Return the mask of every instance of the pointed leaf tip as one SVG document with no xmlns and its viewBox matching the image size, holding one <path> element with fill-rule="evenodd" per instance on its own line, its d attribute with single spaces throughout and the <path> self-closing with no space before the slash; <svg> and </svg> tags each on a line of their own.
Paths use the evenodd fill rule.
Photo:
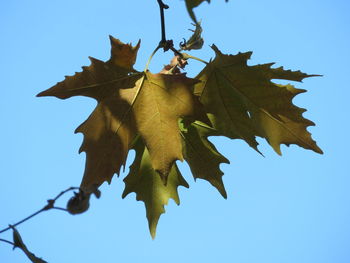
<svg viewBox="0 0 350 263">
<path fill-rule="evenodd" d="M 222 53 L 215 44 L 212 44 L 210 47 L 213 49 L 216 54 L 222 54 Z"/>
<path fill-rule="evenodd" d="M 221 57 L 221 59 L 232 58 L 230 59 L 234 58 L 237 60 L 241 60 L 246 62 L 246 61 L 250 59 L 253 53 L 252 51 L 243 52 L 239 52 L 235 55 L 227 55 L 222 52 L 221 51 L 215 44 L 212 44 L 210 47 L 214 50 L 216 57 Z M 267 65 L 272 65 L 275 63 L 271 63 Z M 210 62 L 212 62 L 211 60 Z"/>
<path fill-rule="evenodd" d="M 88 67 L 83 67 L 83 71 L 79 72 L 72 76 L 66 76 L 64 80 L 58 83 L 52 87 L 38 94 L 37 97 L 48 96 L 54 96 L 63 99 L 69 98 L 73 96 L 86 96 L 91 97 L 99 101 L 103 98 L 113 95 L 119 88 L 130 88 L 134 85 L 133 81 L 136 77 L 137 74 L 132 67 L 135 62 L 137 54 L 137 50 L 132 50 L 131 45 L 122 45 L 121 49 L 112 47 L 112 53 L 110 61 L 105 62 L 89 56 L 91 63 Z"/>
<path fill-rule="evenodd" d="M 128 194 L 132 192 L 136 192 L 136 199 L 144 202 L 146 210 L 146 216 L 148 221 L 149 229 L 152 238 L 155 238 L 157 224 L 161 215 L 165 212 L 164 206 L 168 204 L 168 200 L 171 198 L 177 203 L 179 203 L 179 198 L 177 188 L 180 186 L 187 186 L 187 183 L 179 171 L 175 163 L 174 163 L 168 176 L 167 186 L 165 186 L 159 175 L 152 166 L 150 155 L 142 139 L 141 140 L 140 136 L 132 148 L 137 152 L 133 163 L 130 167 L 130 173 L 124 178 L 125 186 L 123 194 L 123 198 Z"/>
<path fill-rule="evenodd" d="M 135 63 L 138 51 L 140 47 L 141 40 L 139 40 L 136 46 L 132 46 L 131 44 L 125 44 L 121 41 L 120 40 L 113 37 L 114 36 L 108 36 L 110 37 L 111 47 L 111 57 L 108 63 L 127 69 L 133 69 L 133 66 Z"/>
<path fill-rule="evenodd" d="M 199 178 L 206 180 L 219 191 L 219 192 L 226 200 L 227 194 L 222 179 L 223 173 L 220 169 L 220 163 L 229 163 L 229 160 L 219 153 L 213 144 L 208 139 L 209 136 L 221 135 L 217 131 L 200 122 L 195 122 L 188 125 L 182 122 L 183 127 L 181 130 L 184 146 L 184 153 L 185 159 L 189 165 L 192 173 L 195 179 Z"/>
<path fill-rule="evenodd" d="M 41 97 L 45 96 L 45 92 L 47 91 L 43 91 L 41 92 L 37 94 L 36 93 L 36 97 Z"/>
</svg>

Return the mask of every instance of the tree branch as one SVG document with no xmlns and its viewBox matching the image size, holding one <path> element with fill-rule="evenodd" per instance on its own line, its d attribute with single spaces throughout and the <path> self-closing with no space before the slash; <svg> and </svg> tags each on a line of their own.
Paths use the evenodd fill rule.
<svg viewBox="0 0 350 263">
<path fill-rule="evenodd" d="M 168 9 L 169 7 L 168 5 L 164 4 L 162 0 L 157 0 L 158 3 L 160 8 L 161 25 L 161 38 L 160 45 L 164 45 L 166 42 L 166 35 L 165 24 L 164 9 Z"/>
</svg>

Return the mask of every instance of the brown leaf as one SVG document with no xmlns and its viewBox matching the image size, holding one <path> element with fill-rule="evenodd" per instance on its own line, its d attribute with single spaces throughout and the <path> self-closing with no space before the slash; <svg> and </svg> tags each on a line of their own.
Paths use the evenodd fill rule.
<svg viewBox="0 0 350 263">
<path fill-rule="evenodd" d="M 113 65 L 133 71 L 133 65 L 135 64 L 138 50 L 140 46 L 141 41 L 139 39 L 139 41 L 135 47 L 134 46 L 133 48 L 131 44 L 125 44 L 118 39 L 114 38 L 115 37 L 110 36 L 111 45 L 112 45 L 111 53 L 111 57 L 109 61 L 107 63 L 113 64 Z"/>
<path fill-rule="evenodd" d="M 79 151 L 86 151 L 86 166 L 84 176 L 80 187 L 87 193 L 94 191 L 101 184 L 105 181 L 110 182 L 114 174 L 119 172 L 121 167 L 125 162 L 130 145 L 136 134 L 134 118 L 130 112 L 130 105 L 136 90 L 135 83 L 138 79 L 143 78 L 143 74 L 135 71 L 132 67 L 135 61 L 140 42 L 134 47 L 129 44 L 124 44 L 117 39 L 110 37 L 111 43 L 111 58 L 106 62 L 91 58 L 91 65 L 88 67 L 83 67 L 83 71 L 72 76 L 66 77 L 64 81 L 58 83 L 51 88 L 38 94 L 38 96 L 54 96 L 64 99 L 74 96 L 82 95 L 94 98 L 98 101 L 98 105 L 94 111 L 86 121 L 76 129 L 76 132 L 80 132 L 84 134 L 84 141 Z"/>
<path fill-rule="evenodd" d="M 121 168 L 125 163 L 130 146 L 136 134 L 135 120 L 130 109 L 130 102 L 135 94 L 135 88 L 130 89 L 120 89 L 116 91 L 116 96 L 104 99 L 97 106 L 87 120 L 76 129 L 76 133 L 80 132 L 84 134 L 84 140 L 79 152 L 86 151 L 86 163 L 84 175 L 81 186 L 84 191 L 89 192 L 94 188 L 98 187 L 105 181 L 110 182 L 115 173 L 119 174 Z"/>
<path fill-rule="evenodd" d="M 181 74 L 181 73 L 180 69 L 184 69 L 187 64 L 188 64 L 187 59 L 182 58 L 178 55 L 177 55 L 173 57 L 169 64 L 164 66 L 160 73 L 165 74 Z"/>
<path fill-rule="evenodd" d="M 113 95 L 116 90 L 120 88 L 128 88 L 133 87 L 136 78 L 130 73 L 136 73 L 133 68 L 139 47 L 140 47 L 140 40 L 134 48 L 129 44 L 123 44 L 121 41 L 110 36 L 111 48 L 111 58 L 106 62 L 90 57 L 91 64 L 87 67 L 84 66 L 82 72 L 77 73 L 73 76 L 66 76 L 64 81 L 58 83 L 49 89 L 42 92 L 37 95 L 38 97 L 45 96 L 55 96 L 59 98 L 64 99 L 74 96 L 86 96 L 101 100 L 106 97 Z"/>
<path fill-rule="evenodd" d="M 115 173 L 119 174 L 121 168 L 125 163 L 129 149 L 136 135 L 140 135 L 149 152 L 153 167 L 160 175 L 165 184 L 168 174 L 175 160 L 183 160 L 181 138 L 177 120 L 182 117 L 190 117 L 196 115 L 201 110 L 195 109 L 200 105 L 197 98 L 193 95 L 193 87 L 197 80 L 188 78 L 183 74 L 153 74 L 149 72 L 139 73 L 132 69 L 140 43 L 135 48 L 111 37 L 112 50 L 110 59 L 106 62 L 93 59 L 91 66 L 83 68 L 83 72 L 77 74 L 64 80 L 53 87 L 39 94 L 38 96 L 55 96 L 63 99 L 78 95 L 93 97 L 98 101 L 98 105 L 86 121 L 75 130 L 84 134 L 84 140 L 80 150 L 86 152 L 86 165 L 81 187 L 84 192 L 91 193 L 105 181 L 110 182 Z"/>
</svg>

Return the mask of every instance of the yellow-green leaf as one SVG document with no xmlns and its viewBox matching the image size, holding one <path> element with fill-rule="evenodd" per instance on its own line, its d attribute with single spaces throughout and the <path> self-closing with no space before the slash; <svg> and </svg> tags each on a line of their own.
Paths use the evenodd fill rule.
<svg viewBox="0 0 350 263">
<path fill-rule="evenodd" d="M 213 125 L 220 133 L 231 138 L 239 138 L 244 140 L 253 148 L 257 149 L 257 143 L 254 136 L 259 136 L 265 138 L 277 153 L 281 155 L 280 144 L 295 144 L 322 154 L 322 151 L 312 139 L 306 128 L 315 124 L 301 115 L 306 110 L 295 106 L 292 102 L 293 96 L 306 91 L 295 88 L 291 85 L 283 85 L 275 84 L 271 79 L 281 79 L 299 81 L 307 77 L 314 76 L 305 74 L 299 71 L 284 70 L 283 68 L 270 68 L 274 63 L 251 66 L 247 66 L 247 60 L 251 57 L 251 52 L 234 55 L 226 55 L 221 53 L 217 47 L 212 45 L 216 55 L 215 59 L 208 64 L 197 77 L 201 82 L 196 85 L 195 91 L 206 108 Z"/>
<path fill-rule="evenodd" d="M 123 193 L 123 198 L 125 198 L 129 193 L 134 192 L 136 193 L 136 200 L 145 202 L 146 214 L 149 224 L 149 228 L 152 238 L 154 238 L 156 233 L 156 227 L 161 214 L 165 212 L 164 205 L 167 205 L 169 199 L 171 198 L 179 205 L 180 202 L 177 189 L 180 185 L 188 188 L 188 184 L 182 176 L 177 167 L 176 163 L 173 164 L 169 174 L 167 183 L 165 186 L 158 174 L 152 166 L 150 155 L 141 138 L 139 138 L 136 142 L 133 148 L 136 152 L 135 160 L 130 167 L 130 172 L 124 180 L 125 184 L 125 189 Z"/>
<path fill-rule="evenodd" d="M 227 194 L 222 179 L 223 173 L 220 169 L 220 163 L 230 163 L 224 156 L 220 154 L 212 143 L 208 139 L 209 136 L 215 136 L 219 135 L 217 131 L 203 123 L 197 121 L 187 125 L 183 124 L 182 133 L 184 144 L 184 155 L 185 159 L 189 165 L 194 178 L 200 178 L 208 181 L 217 189 L 224 198 L 227 198 Z"/>
<path fill-rule="evenodd" d="M 192 93 L 193 85 L 198 81 L 186 77 L 182 74 L 171 75 L 169 74 L 156 74 L 146 73 L 145 79 L 141 83 L 133 105 L 133 113 L 135 117 L 137 130 L 144 141 L 149 152 L 153 168 L 158 172 L 165 183 L 168 174 L 173 164 L 177 160 L 183 160 L 181 139 L 180 132 L 178 125 L 178 118 L 195 116 L 197 109 L 195 109 L 197 99 Z"/>
</svg>

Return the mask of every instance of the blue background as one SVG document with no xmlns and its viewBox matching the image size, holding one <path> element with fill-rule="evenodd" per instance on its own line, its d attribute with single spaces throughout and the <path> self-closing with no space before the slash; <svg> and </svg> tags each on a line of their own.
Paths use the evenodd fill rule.
<svg viewBox="0 0 350 263">
<path fill-rule="evenodd" d="M 214 1 L 209 5 L 205 3 L 195 9 L 198 18 L 202 18 L 205 48 L 192 54 L 207 60 L 214 55 L 208 45 L 214 43 L 225 53 L 235 54 L 240 51 L 254 51 L 251 64 L 274 62 L 287 68 L 325 76 L 305 80 L 303 84 L 297 83 L 296 87 L 308 89 L 308 93 L 300 95 L 294 100 L 295 104 L 308 109 L 304 116 L 314 121 L 318 126 L 309 128 L 325 155 L 319 155 L 295 146 L 289 148 L 282 146 L 283 156 L 279 157 L 262 139 L 260 149 L 266 156 L 260 156 L 243 142 L 220 138 L 211 139 L 232 163 L 220 166 L 225 173 L 224 180 L 229 197 L 226 201 L 206 182 L 198 179 L 195 184 L 186 164 L 180 164 L 182 172 L 190 185 L 190 189 L 180 188 L 180 207 L 171 200 L 159 222 L 156 240 L 152 240 L 149 234 L 143 202 L 135 202 L 135 193 L 122 200 L 124 174 L 114 178 L 111 185 L 104 184 L 101 188 L 102 196 L 99 200 L 93 199 L 89 211 L 76 217 L 57 210 L 44 213 L 18 227 L 29 249 L 49 262 L 198 262 L 277 263 L 350 263 L 350 219 L 349 116 L 350 2 L 345 0 L 233 0 L 228 3 Z M 67 187 L 79 185 L 84 168 L 85 156 L 76 154 L 83 138 L 81 134 L 73 134 L 74 129 L 87 118 L 97 103 L 90 98 L 78 97 L 63 101 L 53 98 L 35 98 L 36 94 L 89 64 L 88 55 L 103 60 L 108 60 L 110 49 L 108 35 L 136 44 L 139 38 L 143 40 L 135 68 L 142 70 L 150 54 L 160 40 L 159 9 L 156 1 L 78 0 L 73 1 L 13 0 L 0 2 L 0 77 L 1 93 L 0 102 L 0 228 L 16 222 L 45 205 L 46 199 L 51 198 Z M 177 43 L 190 35 L 191 22 L 183 1 L 167 0 L 170 7 L 166 12 L 167 36 Z M 11 251 L 9 244 L 0 243 L 0 263 L 29 262 L 20 250 Z M 157 73 L 173 54 L 159 52 L 152 61 L 151 70 Z M 202 66 L 200 62 L 191 62 L 188 75 L 195 76 Z M 67 196 L 57 204 L 64 207 Z M 11 239 L 10 231 L 0 237 Z M 133 157 L 131 153 L 127 167 Z"/>
</svg>

